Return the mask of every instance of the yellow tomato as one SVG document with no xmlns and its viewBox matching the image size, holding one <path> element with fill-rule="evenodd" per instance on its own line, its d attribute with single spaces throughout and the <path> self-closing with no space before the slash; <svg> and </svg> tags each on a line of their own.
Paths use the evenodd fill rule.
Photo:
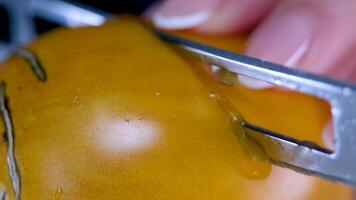
<svg viewBox="0 0 356 200">
<path fill-rule="evenodd" d="M 44 83 L 38 80 L 28 64 L 23 58 L 17 57 L 10 58 L 0 69 L 0 79 L 6 83 L 6 95 L 14 129 L 14 139 L 16 160 L 21 181 L 21 199 L 290 199 L 348 199 L 351 193 L 348 187 L 296 173 L 287 169 L 273 167 L 270 174 L 270 165 L 264 161 L 259 149 L 252 144 L 248 148 L 259 156 L 257 161 L 246 154 L 237 136 L 240 130 L 231 124 L 231 119 L 211 96 L 210 85 L 205 83 L 206 75 L 183 59 L 157 38 L 139 22 L 132 18 L 124 17 L 99 27 L 92 27 L 73 29 L 62 28 L 43 35 L 29 47 L 38 57 L 48 78 Z M 225 87 L 221 88 L 228 101 L 245 115 L 245 118 L 262 125 L 272 125 L 280 130 L 284 130 L 279 118 L 273 113 L 269 116 L 259 115 L 260 110 L 266 113 L 274 109 L 274 104 L 261 106 L 255 98 L 265 98 L 272 93 L 278 92 L 267 91 L 255 93 L 239 86 L 229 88 Z M 328 117 L 325 117 L 325 105 L 314 99 L 276 94 L 283 103 L 278 106 L 282 109 L 287 107 L 289 103 L 300 101 L 306 103 L 309 114 L 303 118 L 313 117 L 318 123 L 304 125 L 302 120 L 300 125 L 317 132 Z M 14 199 L 13 185 L 9 176 L 6 156 L 9 137 L 0 141 L 0 190 L 6 190 L 9 198 Z M 236 45 L 241 47 L 244 43 L 240 42 Z M 2 123 L 0 129 L 5 131 Z"/>
</svg>

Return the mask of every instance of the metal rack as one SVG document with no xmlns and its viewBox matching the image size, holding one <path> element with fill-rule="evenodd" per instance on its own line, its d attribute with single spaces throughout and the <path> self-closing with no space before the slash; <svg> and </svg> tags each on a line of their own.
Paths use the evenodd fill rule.
<svg viewBox="0 0 356 200">
<path fill-rule="evenodd" d="M 0 64 L 17 46 L 25 45 L 32 41 L 37 35 L 35 28 L 34 17 L 41 18 L 45 20 L 59 25 L 71 27 L 89 26 L 97 26 L 102 24 L 110 15 L 110 14 L 100 10 L 83 5 L 66 1 L 58 0 L 0 0 L 0 6 L 4 7 L 7 11 L 9 16 L 9 24 L 10 40 L 8 43 L 0 42 Z"/>
</svg>

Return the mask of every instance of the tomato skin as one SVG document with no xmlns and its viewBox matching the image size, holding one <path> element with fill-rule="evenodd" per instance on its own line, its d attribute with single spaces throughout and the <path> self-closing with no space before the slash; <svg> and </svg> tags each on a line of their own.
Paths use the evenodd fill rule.
<svg viewBox="0 0 356 200">
<path fill-rule="evenodd" d="M 38 81 L 26 62 L 21 58 L 15 57 L 8 60 L 0 70 L 0 79 L 6 82 L 6 90 L 14 126 L 16 154 L 22 179 L 22 199 L 277 199 L 313 199 L 321 197 L 328 199 L 349 197 L 350 193 L 348 188 L 296 173 L 289 170 L 274 167 L 271 174 L 265 180 L 255 180 L 247 179 L 241 170 L 241 164 L 247 161 L 240 147 L 229 119 L 213 99 L 209 98 L 209 91 L 189 64 L 183 60 L 136 21 L 125 17 L 117 21 L 110 22 L 99 28 L 61 29 L 44 35 L 29 47 L 40 57 L 48 78 L 46 82 Z M 0 181 L 10 193 L 11 187 L 4 156 L 0 156 Z M 5 155 L 7 150 L 4 140 L 0 144 L 0 154 Z M 294 193 L 289 190 L 293 183 Z"/>
</svg>

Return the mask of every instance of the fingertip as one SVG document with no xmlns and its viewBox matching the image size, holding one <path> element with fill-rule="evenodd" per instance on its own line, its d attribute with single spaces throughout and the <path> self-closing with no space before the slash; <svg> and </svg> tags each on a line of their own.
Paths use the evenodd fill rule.
<svg viewBox="0 0 356 200">
<path fill-rule="evenodd" d="M 173 0 L 168 0 L 161 3 L 152 10 L 150 12 L 151 18 L 155 26 L 160 28 L 173 30 L 186 29 L 190 29 L 198 26 L 206 22 L 210 18 L 211 18 L 213 13 L 216 8 L 223 0 L 198 0 L 186 2 L 187 1 Z"/>
<path fill-rule="evenodd" d="M 210 17 L 211 13 L 210 11 L 201 11 L 199 12 L 194 13 L 190 14 L 187 14 L 183 16 L 166 16 L 159 12 L 154 13 L 152 19 L 155 26 L 165 29 L 174 30 L 178 30 L 191 28 L 197 26 L 205 21 Z"/>
</svg>

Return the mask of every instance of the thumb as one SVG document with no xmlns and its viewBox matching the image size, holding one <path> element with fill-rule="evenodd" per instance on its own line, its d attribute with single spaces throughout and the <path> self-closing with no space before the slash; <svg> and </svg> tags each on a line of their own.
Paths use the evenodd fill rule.
<svg viewBox="0 0 356 200">
<path fill-rule="evenodd" d="M 293 1 L 282 1 L 268 17 L 262 23 L 253 33 L 250 37 L 246 54 L 269 61 L 283 64 L 287 66 L 344 80 L 352 81 L 356 81 L 356 56 L 354 55 L 356 51 L 356 25 L 353 20 L 356 19 L 356 1 L 348 0 L 341 1 L 325 0 L 316 0 L 312 1 L 304 0 L 297 0 Z M 268 85 L 243 77 L 238 77 L 241 83 L 251 88 L 261 88 L 268 87 Z"/>
</svg>

